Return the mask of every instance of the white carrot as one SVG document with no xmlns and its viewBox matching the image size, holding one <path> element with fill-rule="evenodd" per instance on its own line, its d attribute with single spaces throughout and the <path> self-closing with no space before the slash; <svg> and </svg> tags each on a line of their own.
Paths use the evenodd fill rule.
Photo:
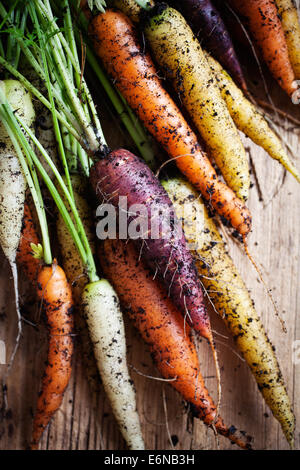
<svg viewBox="0 0 300 470">
<path fill-rule="evenodd" d="M 18 292 L 18 280 L 16 264 L 16 255 L 21 234 L 24 206 L 26 186 L 26 181 L 12 142 L 3 123 L 0 123 L 0 230 L 0 243 L 4 253 L 10 264 L 14 281 L 16 307 L 18 318 L 18 333 L 15 346 L 9 363 L 8 370 L 11 366 L 16 353 L 22 330 L 21 323 L 21 316 L 19 311 Z M 1 91 L 11 106 L 13 111 L 29 126 L 31 126 L 35 117 L 31 96 L 21 83 L 15 80 L 5 80 L 0 82 Z"/>
<path fill-rule="evenodd" d="M 56 225 L 56 229 L 62 257 L 62 264 L 68 280 L 72 287 L 72 293 L 75 304 L 75 323 L 78 335 L 80 336 L 81 349 L 85 371 L 91 389 L 96 395 L 100 389 L 100 380 L 87 326 L 82 310 L 80 307 L 82 292 L 85 286 L 89 281 L 89 277 L 86 271 L 85 266 L 82 260 L 67 226 L 64 222 L 60 213 L 58 213 Z M 71 177 L 74 199 L 87 236 L 92 253 L 94 254 L 96 250 L 94 240 L 94 235 L 92 217 L 92 211 L 84 196 L 86 189 L 85 179 L 78 175 L 73 174 Z M 63 198 L 71 218 L 74 220 L 70 207 Z"/>
<path fill-rule="evenodd" d="M 138 415 L 136 408 L 135 393 L 132 381 L 130 377 L 127 365 L 126 354 L 125 332 L 122 314 L 120 310 L 119 303 L 117 295 L 108 281 L 101 279 L 102 280 L 87 285 L 83 291 L 82 302 L 90 332 L 96 358 L 105 390 L 122 433 L 130 449 L 135 450 L 144 450 L 144 445 Z"/>
</svg>

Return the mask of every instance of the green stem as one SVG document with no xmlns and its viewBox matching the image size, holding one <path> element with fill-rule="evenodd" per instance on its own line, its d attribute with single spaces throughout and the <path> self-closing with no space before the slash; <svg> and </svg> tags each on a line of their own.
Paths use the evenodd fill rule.
<svg viewBox="0 0 300 470">
<path fill-rule="evenodd" d="M 6 101 L 2 91 L 0 89 L 0 97 L 10 119 L 11 123 L 11 128 L 17 136 L 26 156 L 29 156 L 28 163 L 31 167 L 32 161 L 41 175 L 60 212 L 78 250 L 83 262 L 87 267 L 87 271 L 91 280 L 97 278 L 95 263 L 79 216 L 75 205 L 57 169 L 46 151 L 36 138 L 28 126 L 22 121 L 20 117 L 14 115 L 9 105 Z M 57 178 L 63 193 L 68 201 L 76 222 L 77 228 L 75 226 L 64 204 L 60 195 L 46 171 L 28 142 L 21 129 L 18 123 L 19 122 L 44 157 Z M 41 207 L 39 203 L 39 198 L 36 193 L 35 187 L 30 176 L 29 181 L 29 186 L 33 191 L 33 196 L 36 203 L 37 210 L 40 215 Z M 27 177 L 29 174 L 28 170 L 28 165 L 24 164 L 24 158 L 21 151 L 20 158 L 20 163 L 25 170 Z M 42 216 L 40 216 L 41 230 L 44 225 Z M 83 243 L 80 236 L 84 232 L 85 243 Z"/>
<path fill-rule="evenodd" d="M 2 56 L 0 61 L 7 69 L 52 112 L 55 131 L 60 150 L 61 157 L 66 173 L 67 187 L 55 165 L 43 147 L 23 120 L 9 111 L 10 127 L 15 131 L 14 142 L 19 143 L 18 154 L 22 155 L 21 147 L 27 157 L 21 161 L 27 163 L 27 174 L 37 207 L 41 207 L 42 200 L 40 192 L 35 187 L 38 182 L 35 166 L 44 181 L 74 241 L 92 283 L 98 280 L 94 259 L 83 226 L 73 199 L 72 188 L 69 176 L 68 163 L 66 159 L 62 136 L 58 121 L 70 132 L 68 136 L 69 148 L 77 152 L 83 162 L 84 158 L 89 166 L 90 161 L 80 145 L 82 141 L 76 130 L 78 125 L 73 130 L 68 119 L 72 122 L 75 118 L 80 121 L 80 134 L 86 134 L 88 141 L 87 146 L 91 147 L 93 138 L 95 150 L 99 148 L 98 139 L 101 140 L 102 131 L 94 104 L 84 80 L 82 81 L 86 104 L 82 104 L 76 94 L 77 90 L 74 84 L 74 72 L 78 82 L 80 70 L 78 63 L 78 57 L 74 55 L 60 32 L 58 36 L 64 39 L 59 42 L 56 27 L 51 31 L 52 25 L 48 22 L 55 24 L 48 1 L 44 0 L 44 5 L 38 0 L 28 5 L 30 16 L 38 36 L 39 46 L 34 43 L 31 48 L 25 43 L 23 48 L 29 61 L 46 84 L 48 91 L 49 101 L 12 66 Z M 43 157 L 55 175 L 62 193 L 69 205 L 73 220 L 54 184 L 24 135 L 20 126 L 24 129 Z M 41 23 L 35 9 L 38 3 L 48 10 L 49 17 L 42 17 Z M 70 113 L 62 104 L 64 99 L 74 115 L 70 118 Z M 56 111 L 54 98 L 56 101 L 60 112 Z M 104 136 L 101 144 L 106 146 Z M 62 91 L 67 92 L 67 96 L 62 96 Z M 42 214 L 40 214 L 41 225 L 43 225 Z M 92 120 L 89 113 L 90 108 Z"/>
<path fill-rule="evenodd" d="M 89 46 L 86 46 L 87 59 L 91 67 L 99 80 L 110 100 L 120 118 L 131 137 L 138 149 L 141 155 L 148 165 L 153 169 L 155 169 L 157 165 L 154 152 L 146 132 L 138 119 L 129 107 L 126 101 L 122 96 L 112 85 L 99 64 L 98 61 L 91 50 Z"/>
<path fill-rule="evenodd" d="M 25 88 L 29 91 L 51 112 L 51 105 L 49 101 L 40 93 L 38 89 L 31 84 L 23 75 L 10 64 L 0 55 L 0 65 L 4 66 L 8 70 L 9 70 L 12 75 L 22 83 Z M 58 119 L 79 142 L 84 146 L 84 143 L 81 138 L 79 132 L 75 129 L 78 128 L 76 122 L 69 123 L 66 119 L 61 113 L 56 110 L 56 114 Z"/>
<path fill-rule="evenodd" d="M 41 163 L 24 136 L 17 122 L 13 125 L 18 131 L 19 137 L 22 142 L 23 148 L 29 153 L 32 160 L 34 164 L 37 168 L 42 177 L 60 212 L 70 232 L 79 252 L 84 263 L 86 263 L 86 254 L 82 243 L 78 234 L 78 230 L 76 229 L 72 220 L 62 200 L 62 199 L 48 174 Z M 33 133 L 28 133 L 29 128 L 21 120 L 18 116 L 16 118 L 28 134 L 32 140 Z M 72 199 L 65 185 L 61 179 L 62 182 L 64 193 L 68 195 L 68 199 L 72 201 Z M 51 160 L 44 148 L 39 143 L 38 150 L 42 153 L 46 153 L 49 160 Z M 56 177 L 58 173 L 55 166 L 52 161 L 51 169 L 55 169 Z M 38 142 L 36 138 L 34 142 L 35 144 Z"/>
<path fill-rule="evenodd" d="M 79 235 L 80 244 L 86 252 L 86 256 L 83 260 L 84 264 L 87 264 L 87 268 L 88 272 L 93 274 L 96 270 L 93 258 L 88 240 L 74 201 L 67 188 L 58 170 L 47 152 L 26 124 L 18 117 L 16 117 L 34 144 L 40 152 L 51 169 L 52 170 L 67 201 L 73 214 L 77 228 L 72 224 L 77 235 L 73 234 L 77 240 Z M 59 194 L 53 184 L 50 178 L 35 155 L 33 159 L 36 166 L 46 182 L 46 178 L 49 183 L 46 183 L 50 192 L 50 186 L 52 185 L 56 191 L 55 195 Z M 59 195 L 60 203 L 63 204 L 63 203 Z"/>
<path fill-rule="evenodd" d="M 52 264 L 52 258 L 50 240 L 44 207 L 43 201 L 40 196 L 40 188 L 37 192 L 36 181 L 34 183 L 31 175 L 28 169 L 28 165 L 24 157 L 23 158 L 23 153 L 12 131 L 10 133 L 10 126 L 5 127 L 13 144 L 24 174 L 29 188 L 32 196 L 37 213 L 40 226 L 41 230 L 43 249 L 43 255 L 45 264 L 50 265 Z"/>
<path fill-rule="evenodd" d="M 1 37 L 0 38 L 0 56 L 4 57 L 5 54 L 3 44 Z"/>
<path fill-rule="evenodd" d="M 24 34 L 27 17 L 28 12 L 26 6 L 25 9 L 23 12 L 23 13 L 20 25 L 20 30 L 22 34 Z M 18 67 L 20 56 L 21 49 L 19 41 L 17 41 L 16 53 L 15 56 L 14 60 L 13 65 L 15 68 L 19 68 Z"/>
<path fill-rule="evenodd" d="M 80 81 L 81 75 L 77 69 L 80 69 L 80 67 L 75 38 L 73 32 L 73 24 L 68 0 L 64 0 L 64 4 L 63 5 L 65 12 L 65 24 L 66 34 L 68 39 L 68 43 L 73 57 L 75 61 L 76 67 L 74 68 L 75 78 L 76 83 L 79 91 L 80 89 Z"/>
<path fill-rule="evenodd" d="M 62 127 L 61 131 L 62 135 L 63 143 L 65 150 L 67 164 L 70 172 L 71 173 L 77 172 L 78 165 L 77 150 L 77 141 L 70 135 L 66 129 Z M 75 143 L 75 151 L 74 148 L 74 141 Z"/>
<path fill-rule="evenodd" d="M 67 105 L 62 95 L 60 86 L 59 85 L 55 78 L 52 82 L 52 93 L 57 102 L 58 105 L 61 111 L 69 121 L 72 126 L 78 131 L 80 131 L 80 127 L 77 123 L 75 117 L 70 109 Z M 46 79 L 44 71 L 42 67 L 36 59 L 32 52 L 25 46 L 21 38 L 18 38 L 18 41 L 20 41 L 20 46 L 25 56 L 29 63 L 34 69 L 41 80 L 47 85 Z M 51 106 L 51 103 L 49 103 L 49 110 Z"/>
<path fill-rule="evenodd" d="M 68 40 L 68 42 L 72 55 L 74 58 L 76 66 L 73 71 L 75 78 L 75 82 L 80 94 L 82 90 L 81 72 L 79 73 L 80 68 L 78 55 L 77 51 L 76 42 L 73 30 L 73 24 L 68 0 L 64 0 L 63 7 L 65 12 L 64 19 L 65 29 Z M 79 159 L 85 176 L 89 177 L 89 170 L 90 166 L 88 157 L 86 153 L 79 144 L 77 144 L 73 138 L 70 140 L 74 143 L 72 145 L 73 155 L 76 155 Z M 88 113 L 88 104 L 84 102 L 85 112 Z M 71 164 L 73 164 L 73 160 L 71 160 Z"/>
<path fill-rule="evenodd" d="M 48 66 L 45 53 L 45 44 L 44 44 L 39 24 L 35 12 L 35 10 L 30 8 L 32 18 L 34 19 L 34 23 L 37 30 L 38 35 L 40 43 L 41 52 L 43 65 L 44 65 L 44 72 L 48 91 L 48 95 L 50 100 L 53 124 L 55 136 L 58 144 L 58 148 L 64 170 L 69 190 L 73 200 L 74 198 L 73 191 L 69 171 L 68 166 L 66 160 L 65 149 L 63 143 L 60 129 L 57 118 L 56 113 L 55 105 L 52 92 L 52 88 L 50 80 Z"/>
<path fill-rule="evenodd" d="M 56 67 L 58 73 L 63 82 L 66 91 L 73 109 L 74 109 L 85 133 L 85 135 L 88 141 L 90 149 L 93 151 L 98 150 L 99 146 L 98 140 L 93 127 L 90 119 L 85 113 L 79 99 L 74 91 L 74 87 L 70 78 L 68 70 L 65 66 L 62 59 L 60 54 L 56 47 L 57 38 L 58 40 L 57 33 L 55 35 L 49 38 L 49 45 L 51 42 L 51 46 L 52 57 Z M 41 6 L 41 2 L 37 1 L 36 4 L 40 8 L 40 12 L 43 16 L 43 9 Z M 105 139 L 103 135 L 102 145 L 106 145 Z M 51 27 L 52 27 L 53 21 L 50 22 L 51 16 L 48 20 Z M 53 30 L 56 32 L 56 28 Z"/>
<path fill-rule="evenodd" d="M 15 1 L 11 6 L 8 12 L 7 13 L 1 1 L 0 4 L 0 15 L 1 15 L 3 19 L 0 25 L 0 31 L 7 20 L 8 20 L 12 12 L 14 11 L 15 7 L 19 1 L 20 0 L 15 0 Z"/>
<path fill-rule="evenodd" d="M 8 35 L 7 44 L 7 48 L 6 57 L 8 62 L 13 63 L 13 56 L 12 58 L 14 47 L 15 49 L 15 39 L 13 35 L 11 34 Z M 14 10 L 8 18 L 9 21 L 13 21 L 14 19 Z M 6 78 L 8 78 L 7 75 Z"/>
</svg>

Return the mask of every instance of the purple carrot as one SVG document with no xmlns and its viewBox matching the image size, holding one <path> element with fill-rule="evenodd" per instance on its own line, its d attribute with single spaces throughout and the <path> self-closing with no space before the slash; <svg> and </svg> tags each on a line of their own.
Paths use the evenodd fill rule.
<svg viewBox="0 0 300 470">
<path fill-rule="evenodd" d="M 137 157 L 126 150 L 118 149 L 94 164 L 91 170 L 90 179 L 93 188 L 99 202 L 112 204 L 115 208 L 120 206 L 120 197 L 127 197 L 126 210 L 122 204 L 123 213 L 119 212 L 119 232 L 121 228 L 121 219 L 126 213 L 128 232 L 132 224 L 136 223 L 139 216 L 138 210 L 143 211 L 143 219 L 139 218 L 144 228 L 134 237 L 129 233 L 139 252 L 152 271 L 154 277 L 158 276 L 164 284 L 173 302 L 181 312 L 186 320 L 199 335 L 207 339 L 211 347 L 215 364 L 218 384 L 218 402 L 217 409 L 219 409 L 221 394 L 221 388 L 220 371 L 209 318 L 205 307 L 203 295 L 195 264 L 181 228 L 181 225 L 175 214 L 175 209 L 165 190 L 147 165 Z M 160 226 L 165 226 L 159 233 L 156 228 Z"/>
<path fill-rule="evenodd" d="M 194 33 L 205 47 L 223 66 L 227 70 L 231 76 L 242 89 L 247 93 L 247 87 L 243 73 L 230 36 L 228 31 L 219 12 L 210 0 L 171 0 L 167 3 L 177 8 L 183 14 L 190 25 Z"/>
<path fill-rule="evenodd" d="M 205 306 L 201 287 L 194 262 L 181 229 L 181 225 L 175 214 L 172 203 L 163 187 L 147 165 L 127 150 L 120 149 L 111 153 L 105 158 L 97 162 L 91 170 L 91 183 L 100 203 L 109 203 L 118 208 L 120 196 L 127 196 L 127 206 L 128 228 L 139 215 L 129 208 L 136 204 L 142 205 L 145 210 L 146 228 L 134 241 L 142 257 L 155 274 L 161 278 L 175 304 L 186 317 L 186 319 L 197 332 L 212 343 L 212 334 L 208 315 Z M 158 223 L 162 224 L 167 214 L 170 218 L 169 233 L 161 232 L 158 239 L 157 232 Z M 151 217 L 153 219 L 151 227 Z"/>
</svg>

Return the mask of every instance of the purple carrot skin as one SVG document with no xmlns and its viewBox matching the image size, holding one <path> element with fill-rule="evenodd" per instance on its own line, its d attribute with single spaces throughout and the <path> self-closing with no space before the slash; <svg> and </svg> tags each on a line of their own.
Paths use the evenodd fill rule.
<svg viewBox="0 0 300 470">
<path fill-rule="evenodd" d="M 152 271 L 160 276 L 175 304 L 184 315 L 195 331 L 205 338 L 212 344 L 212 334 L 208 315 L 204 303 L 202 291 L 193 259 L 189 250 L 183 233 L 177 236 L 180 225 L 170 200 L 166 192 L 149 168 L 133 154 L 126 150 L 121 149 L 113 152 L 107 157 L 97 162 L 91 169 L 91 182 L 100 203 L 108 202 L 118 207 L 120 196 L 127 196 L 127 209 L 134 204 L 144 205 L 145 211 L 145 217 L 150 228 L 135 240 L 138 249 Z M 155 228 L 151 227 L 151 216 L 158 213 L 160 208 L 163 213 L 157 216 L 161 223 L 164 214 L 170 211 L 171 226 L 169 238 L 162 236 L 155 238 Z M 137 215 L 137 214 L 128 213 L 128 228 Z"/>
<path fill-rule="evenodd" d="M 168 3 L 178 9 L 183 15 L 200 41 L 224 67 L 239 86 L 247 93 L 247 87 L 245 79 L 229 33 L 219 12 L 213 3 L 209 0 L 170 0 Z"/>
</svg>

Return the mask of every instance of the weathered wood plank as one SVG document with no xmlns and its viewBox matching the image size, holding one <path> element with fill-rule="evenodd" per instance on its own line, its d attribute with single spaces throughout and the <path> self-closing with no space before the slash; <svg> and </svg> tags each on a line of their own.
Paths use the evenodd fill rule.
<svg viewBox="0 0 300 470">
<path fill-rule="evenodd" d="M 299 303 L 300 260 L 299 256 L 300 226 L 299 218 L 300 194 L 298 185 L 290 175 L 285 175 L 278 163 L 273 161 L 259 148 L 244 138 L 245 144 L 249 149 L 263 197 L 261 202 L 256 179 L 252 173 L 253 184 L 249 204 L 254 220 L 253 231 L 249 239 L 250 250 L 262 267 L 266 281 L 272 290 L 280 311 L 284 312 L 288 333 L 282 333 L 279 322 L 274 315 L 273 308 L 251 264 L 235 241 L 228 237 L 228 247 L 250 291 L 270 337 L 276 349 L 296 415 L 300 422 L 300 365 L 293 364 L 292 357 L 293 342 L 300 339 L 300 320 L 296 310 Z M 152 449 L 172 449 L 168 437 L 163 402 L 163 389 L 165 392 L 169 431 L 173 437 L 176 449 L 216 449 L 217 445 L 213 432 L 198 421 L 193 419 L 178 394 L 165 384 L 138 374 L 136 370 L 143 374 L 158 377 L 149 355 L 137 333 L 125 318 L 128 344 L 128 360 L 132 367 L 132 377 L 136 385 L 138 406 L 147 448 Z M 72 378 L 62 405 L 44 435 L 41 444 L 41 449 L 124 449 L 125 445 L 119 433 L 103 391 L 95 399 L 89 389 L 81 362 L 80 351 L 77 347 Z M 0 419 L 0 449 L 25 449 L 31 436 L 32 411 L 35 407 L 47 346 L 45 325 L 42 318 L 38 319 L 38 309 L 24 279 L 22 283 L 22 299 L 27 307 L 24 316 L 37 323 L 37 328 L 24 323 L 21 345 L 8 381 L 9 413 Z M 246 364 L 242 361 L 220 318 L 212 310 L 212 320 L 216 336 L 222 372 L 222 413 L 226 422 L 246 431 L 255 438 L 255 448 L 286 449 L 287 445 L 278 425 L 264 404 Z M 0 340 L 5 340 L 8 357 L 11 352 L 16 334 L 16 321 L 13 296 L 8 266 L 1 253 L 0 298 Z M 206 378 L 208 388 L 215 396 L 214 368 L 208 346 L 201 342 L 199 349 L 202 373 Z M 104 120 L 105 132 L 112 146 L 129 145 L 109 113 Z M 300 150 L 299 130 L 283 133 L 299 156 Z M 232 447 L 225 439 L 220 438 L 220 449 L 227 449 Z M 278 94 L 277 103 L 286 108 L 286 97 Z M 296 448 L 300 448 L 299 427 L 296 436 Z M 276 190 L 284 175 L 284 183 L 278 193 Z M 6 366 L 0 365 L 0 374 L 4 372 Z M 290 107 L 292 113 L 296 107 Z M 31 305 L 27 302 L 31 296 Z"/>
</svg>

